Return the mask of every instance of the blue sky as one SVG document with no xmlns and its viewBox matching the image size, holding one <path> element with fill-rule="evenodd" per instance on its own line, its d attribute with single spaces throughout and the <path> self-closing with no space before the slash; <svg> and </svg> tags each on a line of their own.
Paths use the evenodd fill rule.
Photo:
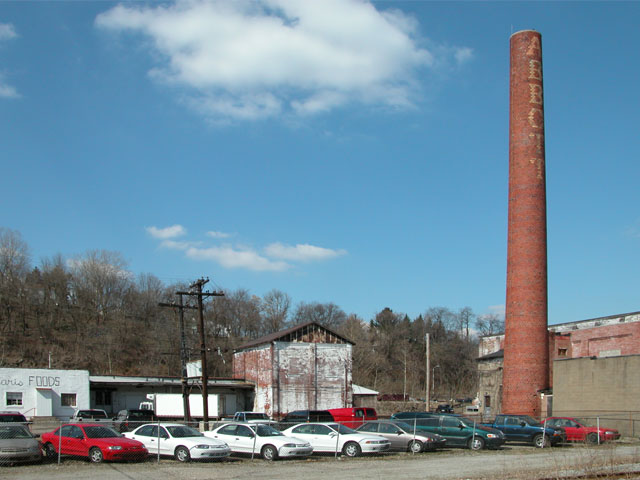
<svg viewBox="0 0 640 480">
<path fill-rule="evenodd" d="M 152 273 L 167 284 L 209 276 L 214 286 L 229 289 L 245 288 L 258 296 L 277 288 L 297 302 L 331 302 L 368 320 L 385 306 L 414 317 L 432 306 L 471 307 L 478 315 L 502 311 L 505 299 L 507 218 L 509 36 L 520 29 L 536 29 L 542 33 L 545 105 L 548 219 L 549 323 L 559 323 L 639 310 L 640 232 L 640 136 L 638 132 L 640 57 L 638 33 L 640 2 L 373 2 L 275 0 L 248 2 L 0 2 L 0 134 L 3 200 L 0 204 L 0 226 L 19 231 L 30 246 L 34 264 L 58 253 L 70 258 L 98 248 L 121 252 L 133 273 Z"/>
</svg>

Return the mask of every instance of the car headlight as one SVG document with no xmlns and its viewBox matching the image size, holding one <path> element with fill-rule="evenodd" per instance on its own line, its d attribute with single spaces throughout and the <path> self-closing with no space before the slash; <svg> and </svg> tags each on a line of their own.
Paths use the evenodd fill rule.
<svg viewBox="0 0 640 480">
<path fill-rule="evenodd" d="M 284 444 L 283 447 L 290 448 L 295 448 L 297 445 L 293 443 L 286 443 L 288 444 Z"/>
<path fill-rule="evenodd" d="M 492 433 L 488 433 L 487 436 L 487 438 L 499 438 L 498 435 Z"/>
<path fill-rule="evenodd" d="M 123 447 L 121 446 L 109 446 L 108 449 L 111 450 L 122 450 Z"/>
<path fill-rule="evenodd" d="M 605 431 L 605 434 L 608 435 L 613 435 L 617 432 L 611 431 Z"/>
<path fill-rule="evenodd" d="M 206 449 L 213 448 L 210 445 L 204 444 L 200 444 L 195 446 L 196 449 Z"/>
</svg>

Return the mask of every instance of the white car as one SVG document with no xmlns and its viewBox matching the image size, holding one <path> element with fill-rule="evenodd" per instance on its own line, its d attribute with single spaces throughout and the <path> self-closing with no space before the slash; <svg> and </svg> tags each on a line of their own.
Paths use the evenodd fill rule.
<svg viewBox="0 0 640 480">
<path fill-rule="evenodd" d="M 228 445 L 221 441 L 206 437 L 194 428 L 180 424 L 160 423 L 162 424 L 149 424 L 143 425 L 132 431 L 123 433 L 125 437 L 142 442 L 147 449 L 150 455 L 163 455 L 174 456 L 178 461 L 185 462 L 198 459 L 211 459 L 228 457 L 231 451 Z"/>
<path fill-rule="evenodd" d="M 302 423 L 289 428 L 283 431 L 284 434 L 296 437 L 307 441 L 313 446 L 314 452 L 318 452 L 341 453 L 350 457 L 355 457 L 365 453 L 376 453 L 389 450 L 391 445 L 389 440 L 381 436 L 357 432 L 345 426 L 338 423 Z"/>
<path fill-rule="evenodd" d="M 313 447 L 306 441 L 286 436 L 281 432 L 269 425 L 244 423 L 229 423 L 221 426 L 209 432 L 203 433 L 208 437 L 223 441 L 228 444 L 233 453 L 259 454 L 266 460 L 274 460 L 279 457 L 292 457 L 307 456 L 313 454 Z"/>
</svg>

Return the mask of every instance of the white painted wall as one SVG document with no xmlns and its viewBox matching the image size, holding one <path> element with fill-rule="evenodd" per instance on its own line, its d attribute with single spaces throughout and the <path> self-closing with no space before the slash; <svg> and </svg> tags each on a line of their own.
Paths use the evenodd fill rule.
<svg viewBox="0 0 640 480">
<path fill-rule="evenodd" d="M 73 415 L 76 409 L 90 409 L 89 378 L 89 372 L 85 370 L 26 369 L 20 368 L 0 368 L 0 410 L 20 412 L 28 418 L 36 416 L 54 416 L 65 419 Z M 61 395 L 63 394 L 76 394 L 76 407 L 61 407 Z M 22 393 L 22 405 L 7 405 L 7 393 Z"/>
</svg>

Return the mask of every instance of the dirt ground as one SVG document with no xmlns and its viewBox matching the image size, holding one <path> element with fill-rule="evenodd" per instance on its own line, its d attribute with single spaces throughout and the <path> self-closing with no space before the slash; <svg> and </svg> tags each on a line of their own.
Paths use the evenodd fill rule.
<svg viewBox="0 0 640 480">
<path fill-rule="evenodd" d="M 321 480 L 424 478 L 439 480 L 464 479 L 488 479 L 492 480 L 558 478 L 562 476 L 589 475 L 622 471 L 640 472 L 640 443 L 623 444 L 588 447 L 582 445 L 540 449 L 527 446 L 505 446 L 501 450 L 476 452 L 459 449 L 451 449 L 433 453 L 412 454 L 395 454 L 356 458 L 312 457 L 305 460 L 283 460 L 268 462 L 260 459 L 238 458 L 215 462 L 182 464 L 170 459 L 163 459 L 158 463 L 154 458 L 138 463 L 113 463 L 91 464 L 84 460 L 65 458 L 60 466 L 56 463 L 45 463 L 41 465 L 22 465 L 0 468 L 0 479 L 31 480 L 95 479 L 106 480 L 145 480 L 153 478 L 170 478 L 178 480 L 225 479 L 288 479 Z M 640 478 L 640 476 L 627 475 L 623 478 Z"/>
</svg>

